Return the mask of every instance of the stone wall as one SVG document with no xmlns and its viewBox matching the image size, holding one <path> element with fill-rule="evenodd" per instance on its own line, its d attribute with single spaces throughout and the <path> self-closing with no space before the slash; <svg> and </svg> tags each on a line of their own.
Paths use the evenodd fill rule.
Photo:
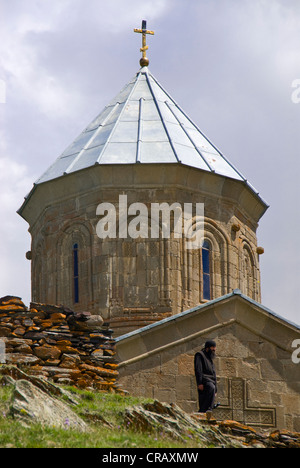
<svg viewBox="0 0 300 468">
<path fill-rule="evenodd" d="M 218 420 L 231 419 L 242 423 L 264 428 L 273 427 L 300 431 L 300 365 L 292 362 L 291 355 L 293 351 L 292 342 L 300 337 L 300 329 L 270 314 L 263 308 L 236 294 L 191 310 L 170 318 L 161 323 L 140 330 L 124 337 L 117 338 L 117 355 L 120 362 L 119 373 L 119 381 L 123 388 L 133 394 L 154 398 L 167 403 L 175 403 L 188 412 L 198 411 L 197 391 L 194 370 L 194 354 L 203 347 L 206 339 L 215 339 L 217 343 L 217 356 L 215 361 L 218 379 L 218 394 L 217 398 L 221 405 L 214 413 Z"/>
<path fill-rule="evenodd" d="M 0 341 L 5 344 L 5 352 L 2 356 L 2 361 L 25 369 L 28 374 L 50 379 L 58 383 L 72 385 L 82 388 L 92 388 L 107 391 L 118 391 L 119 387 L 117 383 L 118 373 L 115 358 L 115 343 L 108 323 L 104 323 L 100 316 L 93 316 L 88 312 L 76 313 L 62 306 L 33 303 L 27 308 L 19 297 L 7 296 L 0 299 Z"/>
</svg>

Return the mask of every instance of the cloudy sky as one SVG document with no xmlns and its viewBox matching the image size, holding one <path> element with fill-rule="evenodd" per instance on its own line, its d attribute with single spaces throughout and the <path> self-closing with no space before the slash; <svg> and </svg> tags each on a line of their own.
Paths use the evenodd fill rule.
<svg viewBox="0 0 300 468">
<path fill-rule="evenodd" d="M 288 320 L 300 324 L 300 252 L 298 248 L 300 224 L 299 196 L 300 144 L 300 58 L 300 0 L 36 0 L 0 0 L 0 297 L 7 294 L 20 295 L 28 306 L 30 301 L 30 263 L 24 255 L 31 248 L 27 224 L 16 212 L 33 183 L 102 109 L 138 71 L 141 39 L 132 29 L 141 25 L 141 19 L 147 19 L 148 28 L 155 30 L 155 36 L 148 38 L 150 71 L 200 128 L 253 185 L 270 206 L 260 223 L 257 242 L 266 250 L 260 258 L 262 278 L 262 303 Z"/>
</svg>

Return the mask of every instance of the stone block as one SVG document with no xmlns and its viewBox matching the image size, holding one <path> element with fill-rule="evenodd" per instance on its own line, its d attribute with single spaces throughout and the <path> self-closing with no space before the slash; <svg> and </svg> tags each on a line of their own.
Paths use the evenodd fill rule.
<svg viewBox="0 0 300 468">
<path fill-rule="evenodd" d="M 176 393 L 174 389 L 166 389 L 154 388 L 153 391 L 153 398 L 159 400 L 160 402 L 175 403 L 176 401 Z"/>
<path fill-rule="evenodd" d="M 259 379 L 261 375 L 260 372 L 261 371 L 259 362 L 258 362 L 254 360 L 250 361 L 237 359 L 236 361 L 237 367 L 237 373 L 238 377 L 244 378 L 250 380 L 255 379 Z"/>
<path fill-rule="evenodd" d="M 35 348 L 34 349 L 34 354 L 39 358 L 44 360 L 53 359 L 58 359 L 61 355 L 61 351 L 58 347 L 52 346 L 48 346 L 44 345 L 46 346 L 42 346 Z"/>
<path fill-rule="evenodd" d="M 221 375 L 225 377 L 237 377 L 238 375 L 238 363 L 237 359 L 233 358 L 219 358 L 218 361 L 218 371 L 219 375 Z"/>
<path fill-rule="evenodd" d="M 261 361 L 260 366 L 262 379 L 270 381 L 271 380 L 279 381 L 282 380 L 284 371 L 282 363 L 279 361 L 274 359 L 272 360 L 266 360 L 266 359 Z"/>
<path fill-rule="evenodd" d="M 194 371 L 194 357 L 193 355 L 185 354 L 181 354 L 178 358 L 178 374 L 181 376 L 186 376 L 193 375 Z"/>
<path fill-rule="evenodd" d="M 175 381 L 176 401 L 180 401 L 187 400 L 191 399 L 192 395 L 191 388 L 191 379 L 189 376 L 183 375 L 177 375 L 175 379 Z M 196 386 L 195 380 L 193 378 L 193 386 Z"/>
</svg>

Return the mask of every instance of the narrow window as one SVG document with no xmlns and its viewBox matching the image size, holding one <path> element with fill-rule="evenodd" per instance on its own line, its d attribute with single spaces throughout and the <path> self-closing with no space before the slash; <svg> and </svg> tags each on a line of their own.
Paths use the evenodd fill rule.
<svg viewBox="0 0 300 468">
<path fill-rule="evenodd" d="M 202 268 L 203 290 L 203 299 L 206 300 L 210 300 L 211 298 L 211 290 L 210 269 L 210 246 L 208 242 L 204 241 L 202 248 Z"/>
<path fill-rule="evenodd" d="M 73 245 L 73 293 L 74 303 L 79 303 L 79 276 L 78 257 L 78 245 L 77 243 Z"/>
</svg>

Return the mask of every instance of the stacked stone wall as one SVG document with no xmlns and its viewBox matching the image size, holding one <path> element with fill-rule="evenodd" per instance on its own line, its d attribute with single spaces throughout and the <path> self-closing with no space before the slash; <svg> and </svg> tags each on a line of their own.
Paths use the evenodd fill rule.
<svg viewBox="0 0 300 468">
<path fill-rule="evenodd" d="M 104 391 L 118 391 L 117 377 L 118 377 L 117 365 L 115 361 L 115 344 L 112 336 L 113 332 L 105 322 L 98 316 L 93 316 L 88 312 L 75 312 L 62 306 L 35 303 L 31 303 L 28 309 L 19 297 L 7 296 L 0 299 L 0 340 L 3 346 L 1 356 L 2 363 L 15 365 L 20 368 L 26 368 L 26 373 L 52 380 L 57 383 L 72 385 L 82 388 L 92 388 Z"/>
</svg>

